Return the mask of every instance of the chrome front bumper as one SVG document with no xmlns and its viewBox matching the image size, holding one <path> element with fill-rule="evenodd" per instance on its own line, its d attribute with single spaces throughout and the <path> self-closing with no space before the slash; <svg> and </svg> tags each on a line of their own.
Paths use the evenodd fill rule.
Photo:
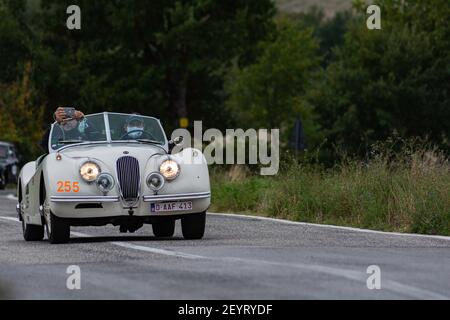
<svg viewBox="0 0 450 320">
<path fill-rule="evenodd" d="M 144 196 L 143 199 L 144 202 L 153 202 L 172 201 L 191 200 L 208 198 L 211 196 L 210 192 L 201 192 L 197 193 L 192 193 L 178 194 L 164 195 L 160 195 Z"/>
<path fill-rule="evenodd" d="M 96 202 L 119 202 L 119 197 L 117 196 L 51 196 L 51 202 L 58 202 L 56 203 L 65 202 L 77 203 Z"/>
<path fill-rule="evenodd" d="M 94 202 L 98 203 L 111 202 L 119 202 L 120 198 L 117 196 L 51 196 L 51 202 L 60 203 L 90 203 Z M 143 202 L 152 202 L 175 201 L 189 200 L 202 199 L 208 198 L 211 196 L 210 192 L 200 192 L 196 193 L 173 194 L 167 195 L 159 195 L 143 196 Z"/>
</svg>

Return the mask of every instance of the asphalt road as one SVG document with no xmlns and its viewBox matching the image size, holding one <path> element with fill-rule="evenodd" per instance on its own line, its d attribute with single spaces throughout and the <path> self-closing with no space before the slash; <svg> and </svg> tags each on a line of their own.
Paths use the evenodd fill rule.
<svg viewBox="0 0 450 320">
<path fill-rule="evenodd" d="M 72 239 L 69 244 L 51 245 L 46 241 L 32 243 L 23 241 L 20 223 L 15 220 L 15 203 L 10 191 L 0 192 L 0 298 L 19 299 L 450 299 L 450 237 L 427 237 L 381 233 L 294 223 L 247 217 L 209 214 L 207 218 L 207 229 L 205 239 L 198 241 L 182 240 L 180 227 L 178 221 L 175 238 L 168 240 L 153 238 L 150 224 L 133 234 L 120 234 L 117 226 L 73 228 Z M 67 290 L 66 281 L 69 276 L 66 272 L 69 265 L 78 265 L 81 271 L 81 290 Z M 381 274 L 381 289 L 369 290 L 367 286 L 367 268 L 372 265 L 379 266 Z"/>
</svg>

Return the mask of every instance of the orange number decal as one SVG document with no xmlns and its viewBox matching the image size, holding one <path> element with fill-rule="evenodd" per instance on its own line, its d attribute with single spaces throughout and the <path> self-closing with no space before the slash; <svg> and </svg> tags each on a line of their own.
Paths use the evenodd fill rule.
<svg viewBox="0 0 450 320">
<path fill-rule="evenodd" d="M 58 188 L 57 191 L 58 193 L 63 192 L 64 192 L 63 185 L 64 185 L 63 181 L 58 181 L 57 184 Z"/>
<path fill-rule="evenodd" d="M 57 184 L 57 192 L 60 193 L 67 193 L 71 192 L 78 193 L 80 190 L 79 182 L 63 181 L 58 181 Z"/>
</svg>

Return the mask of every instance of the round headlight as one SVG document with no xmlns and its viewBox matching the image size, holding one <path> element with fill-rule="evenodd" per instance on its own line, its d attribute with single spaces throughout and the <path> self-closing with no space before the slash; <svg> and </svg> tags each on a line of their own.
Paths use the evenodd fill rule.
<svg viewBox="0 0 450 320">
<path fill-rule="evenodd" d="M 101 171 L 99 166 L 96 163 L 92 162 L 85 162 L 80 168 L 80 174 L 83 179 L 87 182 L 92 182 L 96 180 Z"/>
<path fill-rule="evenodd" d="M 161 174 L 168 180 L 172 180 L 176 178 L 179 174 L 180 170 L 178 163 L 173 160 L 168 159 L 163 162 L 162 162 L 159 169 Z"/>
<path fill-rule="evenodd" d="M 159 191 L 164 186 L 165 180 L 163 176 L 159 173 L 155 172 L 148 175 L 146 182 L 148 187 L 154 191 Z"/>
<path fill-rule="evenodd" d="M 96 180 L 96 184 L 98 188 L 101 192 L 106 193 L 112 190 L 115 184 L 114 178 L 109 174 L 105 173 L 103 173 L 99 175 Z"/>
</svg>

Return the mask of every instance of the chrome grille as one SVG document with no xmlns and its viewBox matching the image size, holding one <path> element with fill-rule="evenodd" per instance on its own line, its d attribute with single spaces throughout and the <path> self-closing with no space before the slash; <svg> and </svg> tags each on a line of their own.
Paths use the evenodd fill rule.
<svg viewBox="0 0 450 320">
<path fill-rule="evenodd" d="M 137 159 L 133 157 L 129 156 L 123 156 L 117 160 L 116 164 L 117 174 L 119 184 L 122 196 L 125 201 L 129 203 L 136 201 L 139 195 L 140 176 L 139 163 Z"/>
</svg>

